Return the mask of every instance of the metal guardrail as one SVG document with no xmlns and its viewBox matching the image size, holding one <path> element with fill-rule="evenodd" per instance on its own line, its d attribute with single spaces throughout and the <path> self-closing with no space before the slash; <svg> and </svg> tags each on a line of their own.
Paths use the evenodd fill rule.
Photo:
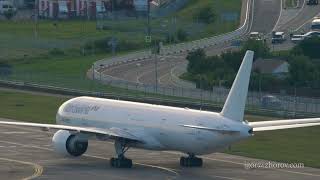
<svg viewBox="0 0 320 180">
<path fill-rule="evenodd" d="M 246 13 L 246 17 L 243 25 L 239 28 L 233 31 L 223 34 L 216 36 L 201 39 L 188 42 L 180 43 L 172 45 L 167 45 L 161 48 L 161 55 L 166 55 L 177 54 L 185 52 L 193 51 L 193 50 L 206 48 L 222 43 L 226 43 L 236 39 L 241 39 L 244 34 L 249 30 L 250 9 L 250 5 L 253 0 L 247 0 Z M 98 70 L 101 66 L 106 67 L 112 66 L 123 63 L 151 58 L 152 55 L 150 50 L 142 50 L 122 56 L 119 56 L 108 59 L 103 59 L 98 61 L 94 63 L 94 68 Z"/>
<path fill-rule="evenodd" d="M 176 44 L 163 47 L 161 51 L 161 55 L 165 55 L 176 54 L 193 50 L 201 48 L 205 48 L 220 43 L 230 41 L 234 39 L 241 38 L 249 29 L 250 7 L 252 0 L 247 0 L 246 13 L 246 17 L 244 22 L 241 27 L 234 31 L 224 34 L 216 36 L 193 41 L 189 42 Z M 98 80 L 105 83 L 117 87 L 131 89 L 127 87 L 131 84 L 125 80 L 103 74 L 99 72 L 100 69 L 115 66 L 126 63 L 149 60 L 152 55 L 149 50 L 143 50 L 145 51 L 140 51 L 128 54 L 128 55 L 114 57 L 107 60 L 100 60 L 94 63 L 92 68 L 93 72 L 92 79 Z M 130 86 L 135 88 L 134 90 L 147 92 L 152 93 L 152 90 L 144 87 L 143 84 L 134 84 Z M 163 95 L 169 95 L 168 93 L 164 92 Z M 162 89 L 171 89 L 169 88 L 163 87 Z"/>
<path fill-rule="evenodd" d="M 227 93 L 214 93 L 210 91 L 204 91 L 197 89 L 167 87 L 159 85 L 156 88 L 155 85 L 137 83 L 131 82 L 104 74 L 98 71 L 102 67 L 104 68 L 112 66 L 116 66 L 123 63 L 127 63 L 135 61 L 146 61 L 151 55 L 144 54 L 146 51 L 142 51 L 130 54 L 133 59 L 128 59 L 128 56 L 116 57 L 107 61 L 101 66 L 98 64 L 105 61 L 98 61 L 93 69 L 92 78 L 105 84 L 130 90 L 139 91 L 151 94 L 156 94 L 166 96 L 170 96 L 178 98 L 184 98 L 201 99 L 201 101 L 209 101 L 221 105 L 225 100 Z M 285 107 L 279 109 L 282 110 L 263 109 L 263 112 L 282 114 L 286 114 L 289 116 L 299 116 L 299 114 L 307 115 L 312 115 L 320 113 L 320 104 L 313 101 L 316 99 L 311 99 L 296 97 L 287 99 L 290 96 L 281 96 L 281 101 L 283 101 Z M 249 20 L 250 12 L 249 7 L 252 1 L 248 0 L 247 3 L 247 10 L 245 22 L 240 28 L 232 32 L 210 38 L 206 38 L 186 43 L 182 43 L 165 47 L 178 53 L 203 47 L 204 44 L 216 43 L 220 41 L 229 40 L 233 38 L 237 38 L 250 30 Z M 262 94 L 258 95 L 254 92 L 248 95 L 248 105 L 257 111 L 261 112 L 261 100 Z M 303 99 L 307 99 L 307 101 L 303 101 Z"/>
<path fill-rule="evenodd" d="M 192 99 L 174 99 L 174 97 L 157 97 L 153 94 L 135 95 L 121 94 L 92 91 L 74 89 L 40 84 L 26 82 L 20 81 L 14 81 L 0 80 L 0 87 L 7 87 L 16 89 L 25 90 L 55 94 L 67 95 L 74 96 L 90 96 L 99 97 L 122 100 L 141 102 L 156 104 L 172 106 L 179 107 L 186 107 L 194 109 L 198 109 L 214 111 L 220 111 L 223 105 L 222 103 L 207 102 L 203 102 L 198 100 Z M 292 117 L 298 118 L 301 117 L 319 117 L 320 115 L 319 113 L 302 112 L 278 111 L 279 110 L 266 109 L 254 106 L 246 106 L 246 113 L 268 116 L 283 117 L 281 118 Z"/>
</svg>

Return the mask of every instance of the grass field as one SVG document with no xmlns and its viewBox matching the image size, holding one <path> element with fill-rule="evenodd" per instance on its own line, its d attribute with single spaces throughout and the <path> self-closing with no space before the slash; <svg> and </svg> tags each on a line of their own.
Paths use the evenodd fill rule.
<svg viewBox="0 0 320 180">
<path fill-rule="evenodd" d="M 118 92 L 125 91 L 118 88 L 113 88 L 109 86 L 104 86 L 87 79 L 86 76 L 87 71 L 95 61 L 108 57 L 111 54 L 103 53 L 92 53 L 86 56 L 81 56 L 79 47 L 89 40 L 106 37 L 112 35 L 131 41 L 140 41 L 143 43 L 144 30 L 136 32 L 130 32 L 130 27 L 143 26 L 146 22 L 143 20 L 139 19 L 135 21 L 112 22 L 108 22 L 110 26 L 116 28 L 103 31 L 96 29 L 96 21 L 90 21 L 77 20 L 67 21 L 60 21 L 42 20 L 38 25 L 38 38 L 34 37 L 35 24 L 30 21 L 0 21 L 0 55 L 0 62 L 6 62 L 12 65 L 12 74 L 8 77 L 0 77 L 29 82 L 44 83 L 42 84 L 51 85 L 88 90 L 101 90 L 104 92 Z M 211 0 L 192 0 L 186 7 L 172 16 L 178 17 L 177 25 L 187 26 L 184 22 L 193 22 L 193 14 L 188 12 L 197 12 L 197 8 L 208 6 L 213 6 L 216 10 L 218 15 L 223 9 L 229 12 L 233 12 L 240 13 L 241 5 L 241 1 L 232 0 L 227 2 L 222 0 L 218 0 L 213 4 Z M 209 24 L 200 31 L 206 32 L 206 27 L 216 32 L 196 33 L 198 39 L 202 36 L 211 35 L 224 32 L 229 31 L 237 27 L 238 21 L 232 23 L 228 22 L 222 22 L 220 18 L 213 24 Z M 66 55 L 57 56 L 47 53 L 54 48 L 62 49 Z M 165 18 L 152 20 L 153 27 L 159 25 Z M 227 28 L 222 24 L 229 24 Z M 131 94 L 140 94 L 138 93 L 131 92 Z M 127 52 L 116 52 L 119 54 Z M 201 29 L 201 27 L 196 27 L 196 29 Z M 55 27 L 54 23 L 58 24 Z"/>
<path fill-rule="evenodd" d="M 255 133 L 254 137 L 232 146 L 231 150 L 225 151 L 228 153 L 245 156 L 263 159 L 285 162 L 296 162 L 303 163 L 307 166 L 320 168 L 320 158 L 319 153 L 320 145 L 319 141 L 320 127 L 312 127 L 308 128 L 302 128 L 287 130 L 263 132 Z M 0 117 L 9 118 L 24 121 L 43 123 L 55 123 L 55 115 L 58 108 L 67 98 L 38 95 L 28 93 L 14 92 L 10 92 L 6 90 L 0 90 Z M 247 115 L 246 118 L 250 121 L 257 121 L 270 120 L 271 118 L 267 117 Z"/>
<path fill-rule="evenodd" d="M 320 127 L 309 127 L 307 128 L 300 128 L 288 130 L 283 130 L 264 132 L 257 132 L 254 137 L 243 142 L 237 144 L 231 147 L 231 150 L 228 150 L 227 153 L 264 159 L 269 160 L 285 162 L 292 163 L 303 163 L 307 166 L 315 167 L 320 168 L 320 158 L 319 153 L 320 145 L 319 141 L 320 133 Z"/>
<path fill-rule="evenodd" d="M 13 65 L 13 74 L 9 77 L 10 79 L 49 84 L 50 85 L 58 85 L 64 87 L 70 87 L 83 89 L 90 89 L 94 88 L 103 89 L 108 91 L 119 90 L 108 86 L 102 86 L 92 82 L 86 78 L 86 73 L 95 61 L 110 56 L 110 54 L 104 53 L 81 56 L 79 47 L 89 40 L 104 37 L 111 35 L 116 35 L 129 41 L 143 41 L 143 35 L 144 31 L 132 33 L 129 27 L 144 26 L 144 20 L 139 19 L 135 21 L 126 22 L 126 21 L 118 23 L 112 21 L 110 26 L 122 30 L 118 32 L 113 30 L 100 31 L 96 29 L 96 21 L 90 21 L 77 20 L 67 21 L 60 21 L 42 20 L 38 25 L 38 38 L 34 37 L 35 24 L 30 21 L 0 21 L 0 55 L 0 64 L 2 59 L 3 61 Z M 236 0 L 225 1 L 221 0 L 212 1 L 210 0 L 191 0 L 187 6 L 180 11 L 171 16 L 178 17 L 177 25 L 186 26 L 183 22 L 194 22 L 193 14 L 198 12 L 199 8 L 210 6 L 214 7 L 218 15 L 224 11 L 231 12 L 240 13 L 241 6 L 241 2 Z M 206 31 L 207 28 L 214 32 L 206 32 L 205 34 L 197 33 L 195 38 L 199 38 L 202 36 L 211 35 L 232 30 L 238 26 L 239 21 L 231 22 L 224 22 L 217 16 L 217 20 L 212 24 L 207 25 L 202 31 Z M 48 54 L 48 51 L 54 48 L 62 49 L 66 55 L 58 56 Z M 154 27 L 166 18 L 152 20 Z M 128 30 L 124 31 L 126 26 Z M 201 29 L 200 26 L 195 29 Z"/>
<path fill-rule="evenodd" d="M 285 2 L 285 7 L 288 8 L 292 8 L 297 6 L 298 0 L 284 0 Z"/>
<path fill-rule="evenodd" d="M 62 98 L 50 96 L 39 96 L 30 94 L 14 92 L 5 91 L 1 90 L 0 93 L 0 116 L 4 118 L 9 118 L 24 121 L 36 122 L 41 123 L 55 123 L 55 116 L 59 106 L 66 100 L 66 98 Z"/>
<path fill-rule="evenodd" d="M 97 39 L 114 36 L 120 40 L 124 40 L 130 42 L 139 43 L 147 45 L 144 38 L 146 34 L 147 22 L 146 18 L 118 20 L 113 21 L 109 20 L 101 21 L 75 20 L 62 20 L 58 21 L 48 20 L 40 20 L 37 25 L 32 21 L 0 21 L 0 50 L 1 58 L 5 59 L 10 58 L 20 58 L 24 55 L 35 57 L 46 52 L 51 49 L 55 48 L 64 49 L 79 49 L 79 47 L 87 42 Z M 236 14 L 240 14 L 241 6 L 241 1 L 237 0 L 230 0 L 226 1 L 222 0 L 191 0 L 185 8 L 167 17 L 152 19 L 151 24 L 152 36 L 155 38 L 165 39 L 165 36 L 170 32 L 172 33 L 180 28 L 190 32 L 188 40 L 199 39 L 199 38 L 227 32 L 237 28 L 239 22 L 239 18 L 232 21 L 224 21 L 221 17 L 223 12 L 231 12 Z M 193 18 L 194 14 L 199 11 L 200 7 L 212 6 L 217 15 L 215 22 L 210 24 L 197 24 Z M 96 29 L 96 25 L 101 23 L 106 24 L 108 28 L 105 30 L 100 30 Z M 174 25 L 169 21 L 175 16 L 177 20 Z"/>
</svg>

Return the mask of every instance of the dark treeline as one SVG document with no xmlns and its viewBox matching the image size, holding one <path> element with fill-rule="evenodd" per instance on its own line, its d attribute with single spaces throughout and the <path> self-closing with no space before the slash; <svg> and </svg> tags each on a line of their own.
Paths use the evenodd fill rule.
<svg viewBox="0 0 320 180">
<path fill-rule="evenodd" d="M 232 84 L 246 50 L 251 50 L 255 51 L 255 60 L 259 58 L 274 58 L 286 60 L 289 64 L 289 72 L 283 76 L 277 77 L 271 74 L 265 74 L 255 71 L 251 74 L 250 90 L 257 90 L 276 91 L 282 89 L 299 88 L 320 89 L 320 53 L 318 52 L 320 49 L 320 38 L 311 38 L 303 41 L 294 47 L 292 50 L 275 54 L 270 52 L 270 50 L 266 44 L 262 41 L 258 41 L 250 40 L 244 43 L 239 51 L 229 52 L 222 53 L 220 56 L 207 56 L 203 50 L 197 50 L 188 54 L 187 59 L 189 63 L 187 68 L 187 72 L 182 77 L 182 78 L 196 82 L 198 88 L 207 89 L 211 89 L 212 87 L 221 85 L 229 88 Z"/>
</svg>

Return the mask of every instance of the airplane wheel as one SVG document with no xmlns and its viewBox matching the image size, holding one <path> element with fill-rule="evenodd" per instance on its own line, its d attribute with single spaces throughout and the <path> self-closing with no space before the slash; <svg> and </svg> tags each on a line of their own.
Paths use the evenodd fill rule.
<svg viewBox="0 0 320 180">
<path fill-rule="evenodd" d="M 115 158 L 111 158 L 110 161 L 110 165 L 111 167 L 115 167 Z"/>
<path fill-rule="evenodd" d="M 121 162 L 121 168 L 131 168 L 132 166 L 132 160 L 130 159 L 122 159 Z"/>
<path fill-rule="evenodd" d="M 187 158 L 183 157 L 181 157 L 180 160 L 180 166 L 185 167 L 187 166 Z"/>
<path fill-rule="evenodd" d="M 203 163 L 203 160 L 200 158 L 194 158 L 193 161 L 195 167 L 202 167 Z"/>
<path fill-rule="evenodd" d="M 110 164 L 112 167 L 119 168 L 131 168 L 132 166 L 132 161 L 131 159 L 123 158 L 111 158 L 110 160 Z"/>
<path fill-rule="evenodd" d="M 203 160 L 200 158 L 194 157 L 190 158 L 192 157 L 181 157 L 180 160 L 180 166 L 185 167 L 202 167 L 203 163 Z"/>
<path fill-rule="evenodd" d="M 185 157 L 181 157 L 180 160 L 180 166 L 184 166 L 184 161 Z"/>
</svg>

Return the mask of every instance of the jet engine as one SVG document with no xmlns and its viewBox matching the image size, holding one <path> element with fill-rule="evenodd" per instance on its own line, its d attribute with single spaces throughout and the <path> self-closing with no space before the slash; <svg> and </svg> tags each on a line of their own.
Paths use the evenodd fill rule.
<svg viewBox="0 0 320 180">
<path fill-rule="evenodd" d="M 73 134 L 66 130 L 58 130 L 54 135 L 52 139 L 54 150 L 59 154 L 65 156 L 71 156 L 75 157 L 80 156 L 85 153 L 88 147 L 88 139 L 83 135 L 79 133 L 77 133 Z"/>
</svg>

